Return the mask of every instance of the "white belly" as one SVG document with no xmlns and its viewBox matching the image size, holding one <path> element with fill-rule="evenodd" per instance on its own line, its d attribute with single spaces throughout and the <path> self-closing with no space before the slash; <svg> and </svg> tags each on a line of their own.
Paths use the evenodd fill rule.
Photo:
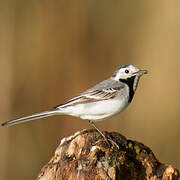
<svg viewBox="0 0 180 180">
<path fill-rule="evenodd" d="M 83 119 L 93 120 L 95 121 L 99 121 L 107 118 L 117 114 L 124 110 L 127 107 L 128 103 L 128 98 L 124 98 L 121 98 L 121 100 L 116 99 L 112 99 L 101 101 L 89 103 L 81 104 L 77 104 L 74 106 L 70 106 L 65 108 L 63 113 L 66 114 L 79 117 Z"/>
</svg>

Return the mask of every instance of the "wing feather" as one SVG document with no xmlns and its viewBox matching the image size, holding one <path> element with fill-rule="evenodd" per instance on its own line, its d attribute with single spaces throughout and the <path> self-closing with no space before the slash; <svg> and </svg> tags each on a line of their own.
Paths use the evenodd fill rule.
<svg viewBox="0 0 180 180">
<path fill-rule="evenodd" d="M 124 86 L 122 83 L 118 83 L 118 84 L 111 85 L 110 87 L 106 88 L 102 87 L 98 89 L 95 85 L 95 87 L 88 90 L 78 96 L 75 97 L 71 99 L 63 104 L 57 106 L 54 108 L 63 108 L 74 105 L 78 104 L 94 102 L 106 100 L 114 98 L 118 93 Z"/>
</svg>

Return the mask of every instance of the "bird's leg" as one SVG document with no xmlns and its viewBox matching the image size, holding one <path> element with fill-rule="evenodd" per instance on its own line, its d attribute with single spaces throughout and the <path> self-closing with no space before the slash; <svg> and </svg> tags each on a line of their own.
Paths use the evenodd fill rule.
<svg viewBox="0 0 180 180">
<path fill-rule="evenodd" d="M 116 146 L 119 150 L 119 145 L 118 147 L 117 143 L 110 139 L 107 139 L 105 135 L 96 127 L 93 121 L 89 120 L 89 122 L 101 135 L 110 147 L 109 141 L 116 145 Z"/>
<path fill-rule="evenodd" d="M 103 133 L 96 127 L 93 121 L 89 120 L 89 123 L 100 133 L 107 143 L 109 143 L 107 139 Z"/>
</svg>

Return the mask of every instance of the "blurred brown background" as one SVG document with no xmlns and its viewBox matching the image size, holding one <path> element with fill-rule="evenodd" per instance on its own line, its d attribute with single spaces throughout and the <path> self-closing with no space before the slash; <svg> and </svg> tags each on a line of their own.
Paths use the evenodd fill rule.
<svg viewBox="0 0 180 180">
<path fill-rule="evenodd" d="M 180 95 L 179 91 L 180 85 L 180 1 L 174 0 L 145 1 L 141 0 L 133 1 L 128 0 L 112 1 L 106 0 L 102 1 L 88 0 L 69 1 L 63 0 L 33 0 L 29 1 L 15 0 L 1 0 L 0 5 L 0 105 L 1 122 L 48 109 L 63 102 L 110 76 L 119 65 L 126 64 L 133 64 L 140 68 L 149 69 L 149 74 L 142 78 L 132 104 L 121 114 L 103 122 L 97 123 L 97 126 L 103 130 L 120 132 L 127 137 L 141 141 L 152 149 L 160 161 L 174 165 L 180 168 L 180 120 L 180 100 Z M 75 132 L 90 127 L 87 121 L 68 116 L 57 116 L 26 123 L 7 128 L 0 127 L 0 179 L 5 180 L 28 180 L 35 179 L 42 166 L 50 160 L 61 138 L 71 135 Z"/>
</svg>

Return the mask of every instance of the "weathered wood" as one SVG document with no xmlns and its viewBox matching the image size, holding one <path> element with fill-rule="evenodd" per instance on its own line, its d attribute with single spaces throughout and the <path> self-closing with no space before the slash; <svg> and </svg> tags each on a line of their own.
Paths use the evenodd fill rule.
<svg viewBox="0 0 180 180">
<path fill-rule="evenodd" d="M 94 130 L 84 130 L 74 134 L 74 135 L 67 138 L 62 139 L 60 144 L 51 160 L 42 169 L 38 176 L 37 180 L 177 180 L 179 177 L 179 171 L 174 167 L 170 165 L 166 165 L 159 162 L 156 158 L 151 150 L 146 146 L 139 142 L 126 139 L 126 138 L 118 133 L 110 132 L 104 132 L 105 136 L 113 140 L 119 145 L 119 149 L 115 146 L 109 147 L 100 135 Z"/>
</svg>

